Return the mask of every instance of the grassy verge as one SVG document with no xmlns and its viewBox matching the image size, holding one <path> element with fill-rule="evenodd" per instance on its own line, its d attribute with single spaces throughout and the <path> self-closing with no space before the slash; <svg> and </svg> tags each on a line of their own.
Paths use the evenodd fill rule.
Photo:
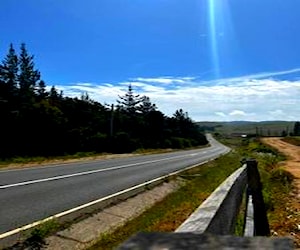
<svg viewBox="0 0 300 250">
<path fill-rule="evenodd" d="M 296 146 L 300 146 L 300 137 L 286 137 L 282 139 L 284 141 L 288 143 L 292 144 Z"/>
<path fill-rule="evenodd" d="M 185 172 L 179 177 L 185 179 L 187 184 L 182 187 L 177 191 L 171 194 L 141 215 L 118 229 L 112 233 L 104 235 L 102 235 L 97 244 L 90 249 L 113 249 L 132 235 L 139 231 L 148 232 L 154 231 L 167 232 L 174 231 L 199 205 L 203 200 L 207 198 L 212 191 L 229 175 L 240 166 L 239 162 L 237 160 L 240 156 L 236 153 L 233 152 L 216 160 L 204 165 Z"/>
<path fill-rule="evenodd" d="M 291 201 L 291 196 L 293 177 L 290 173 L 281 168 L 278 163 L 285 160 L 287 158 L 275 149 L 263 144 L 258 140 L 253 139 L 249 141 L 244 142 L 242 146 L 237 148 L 238 151 L 246 157 L 250 157 L 254 158 L 258 161 L 259 165 L 258 164 L 262 185 L 263 183 L 263 194 L 267 212 L 270 227 L 272 235 L 289 235 L 289 232 L 295 231 L 295 225 L 294 214 L 292 215 L 288 208 Z"/>
<path fill-rule="evenodd" d="M 4 160 L 0 160 L 0 169 L 6 167 L 10 165 L 14 165 L 18 166 L 43 164 L 51 163 L 64 162 L 69 160 L 73 160 L 95 159 L 109 157 L 117 157 L 121 155 L 121 156 L 126 154 L 113 154 L 107 153 L 85 152 L 77 152 L 76 154 L 60 156 L 46 157 L 41 156 L 31 157 L 16 157 Z M 142 155 L 149 154 L 166 153 L 176 151 L 181 151 L 178 149 L 173 149 L 169 148 L 171 149 L 139 149 L 133 152 L 132 155 L 135 155 L 144 154 Z M 198 148 L 202 148 L 207 147 L 209 146 L 202 146 L 198 147 L 195 147 Z M 194 149 L 196 148 L 194 147 L 192 148 L 187 148 L 190 149 Z"/>
<path fill-rule="evenodd" d="M 138 217 L 128 222 L 111 233 L 100 236 L 99 241 L 90 249 L 94 250 L 109 249 L 113 249 L 134 234 L 141 231 L 146 232 L 160 231 L 161 232 L 170 232 L 175 230 L 199 205 L 203 200 L 207 198 L 212 191 L 236 169 L 240 166 L 239 160 L 245 157 L 252 157 L 257 159 L 259 163 L 259 169 L 263 185 L 263 193 L 269 217 L 271 228 L 276 227 L 275 223 L 280 224 L 284 223 L 285 217 L 283 204 L 285 204 L 287 195 L 290 191 L 291 187 L 291 177 L 288 173 L 277 167 L 277 163 L 283 159 L 283 156 L 273 149 L 269 148 L 256 140 L 240 139 L 228 140 L 222 140 L 230 145 L 234 150 L 230 153 L 216 160 L 202 166 L 195 168 L 184 173 L 179 177 L 185 179 L 186 185 L 170 195 Z M 241 220 L 237 224 L 237 233 L 240 234 L 243 227 Z"/>
<path fill-rule="evenodd" d="M 8 159 L 2 160 L 0 160 L 0 168 L 2 167 L 6 167 L 7 165 L 14 164 L 21 164 L 19 165 L 26 164 L 33 164 L 37 163 L 37 164 L 50 162 L 53 161 L 61 160 L 63 161 L 71 159 L 76 159 L 90 157 L 94 157 L 103 155 L 105 154 L 98 154 L 94 152 L 78 152 L 78 153 L 71 155 L 60 156 L 46 157 L 42 156 L 30 157 L 16 157 Z"/>
<path fill-rule="evenodd" d="M 35 228 L 30 232 L 25 232 L 23 236 L 27 239 L 24 241 L 18 241 L 17 243 L 10 247 L 6 248 L 3 249 L 7 250 L 11 250 L 32 249 L 36 249 L 36 250 L 44 248 L 46 243 L 45 242 L 45 238 L 50 235 L 64 228 L 64 226 L 54 219 L 52 219 L 40 225 Z"/>
</svg>

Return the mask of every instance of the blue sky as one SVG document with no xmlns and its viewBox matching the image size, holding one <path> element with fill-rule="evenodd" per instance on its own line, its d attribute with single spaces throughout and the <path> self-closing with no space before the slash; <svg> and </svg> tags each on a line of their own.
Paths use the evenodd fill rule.
<svg viewBox="0 0 300 250">
<path fill-rule="evenodd" d="M 48 85 L 55 85 L 67 95 L 78 96 L 83 92 L 87 91 L 91 97 L 103 103 L 114 103 L 118 95 L 123 95 L 129 83 L 133 85 L 135 91 L 140 94 L 149 96 L 162 112 L 170 116 L 177 109 L 182 108 L 190 114 L 191 118 L 198 121 L 212 120 L 299 120 L 300 106 L 300 27 L 300 1 L 296 0 L 118 0 L 25 0 L 0 0 L 0 59 L 4 57 L 11 42 L 18 48 L 21 42 L 25 42 L 30 53 L 34 54 L 36 65 Z"/>
</svg>

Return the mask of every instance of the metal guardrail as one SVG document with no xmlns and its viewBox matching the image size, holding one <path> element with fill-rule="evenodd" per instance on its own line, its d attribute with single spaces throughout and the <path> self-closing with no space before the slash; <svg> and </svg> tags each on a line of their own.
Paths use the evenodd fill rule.
<svg viewBox="0 0 300 250">
<path fill-rule="evenodd" d="M 246 201 L 247 201 L 245 219 L 245 231 L 248 236 L 269 236 L 270 232 L 264 203 L 262 193 L 262 187 L 256 161 L 252 159 L 246 161 L 246 163 L 232 174 L 206 199 L 201 205 L 175 232 L 187 232 L 210 233 L 217 235 L 231 235 L 234 233 L 237 216 L 241 205 L 244 193 L 246 192 L 247 196 Z"/>
<path fill-rule="evenodd" d="M 229 249 L 293 249 L 293 243 L 291 239 L 285 238 L 270 238 L 270 231 L 264 202 L 262 194 L 262 186 L 257 166 L 257 162 L 254 158 L 245 161 L 243 166 L 238 169 L 225 180 L 198 208 L 174 233 L 158 233 L 138 234 L 126 242 L 119 248 L 120 250 L 131 249 Z M 244 195 L 246 194 L 246 206 L 244 220 L 244 237 L 233 236 L 237 219 Z M 263 237 L 252 237 L 254 236 L 265 236 Z"/>
</svg>

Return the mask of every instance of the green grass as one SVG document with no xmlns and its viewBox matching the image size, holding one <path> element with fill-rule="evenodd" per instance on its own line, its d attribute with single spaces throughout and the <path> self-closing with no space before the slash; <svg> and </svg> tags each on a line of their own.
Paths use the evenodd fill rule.
<svg viewBox="0 0 300 250">
<path fill-rule="evenodd" d="M 55 219 L 51 219 L 53 220 L 49 220 L 38 226 L 28 233 L 27 233 L 23 236 L 27 239 L 26 240 L 22 242 L 18 242 L 13 246 L 5 249 L 9 250 L 9 249 L 13 250 L 14 249 L 34 249 L 38 250 L 39 249 L 43 249 L 46 245 L 45 238 L 56 232 L 61 229 L 63 229 L 63 226 Z"/>
<path fill-rule="evenodd" d="M 258 162 L 258 166 L 262 184 L 263 188 L 262 191 L 266 208 L 271 231 L 277 231 L 279 227 L 284 230 L 288 231 L 293 227 L 292 222 L 287 222 L 288 213 L 286 209 L 286 205 L 289 201 L 289 196 L 292 190 L 292 185 L 293 177 L 290 173 L 279 167 L 278 163 L 285 160 L 287 158 L 281 154 L 275 149 L 262 144 L 259 140 L 251 139 L 248 144 L 241 147 L 239 149 L 246 157 L 250 157 L 255 158 Z"/>
<path fill-rule="evenodd" d="M 106 234 L 101 236 L 97 244 L 89 249 L 113 249 L 132 235 L 140 231 L 147 232 L 157 231 L 164 232 L 169 232 L 173 231 L 198 207 L 200 203 L 206 199 L 213 190 L 235 170 L 240 167 L 240 163 L 236 160 L 241 156 L 236 153 L 229 153 L 229 154 L 209 163 L 185 172 L 179 177 L 185 179 L 186 184 L 177 191 L 169 195 L 162 201 L 158 203 L 141 215 L 129 222 L 112 233 Z"/>
<path fill-rule="evenodd" d="M 254 139 L 235 139 L 225 141 L 235 149 L 232 152 L 214 161 L 188 171 L 180 176 L 186 180 L 186 185 L 182 187 L 177 191 L 171 194 L 141 215 L 118 228 L 113 232 L 100 236 L 99 241 L 89 250 L 113 249 L 137 232 L 169 232 L 173 231 L 201 204 L 220 183 L 242 164 L 238 161 L 243 158 L 252 157 L 257 159 L 259 163 L 259 170 L 263 187 L 263 193 L 271 226 L 274 226 L 275 217 L 285 218 L 281 214 L 284 209 L 283 206 L 286 201 L 286 198 L 291 189 L 291 185 L 292 177 L 285 171 L 277 167 L 277 163 L 285 158 L 276 151 L 276 150 L 269 148 L 258 141 Z M 237 220 L 236 234 L 241 236 L 244 225 L 243 218 L 244 207 L 241 207 L 241 213 Z M 284 220 L 279 220 L 279 223 L 284 223 Z"/>
<path fill-rule="evenodd" d="M 174 149 L 170 148 L 164 149 L 146 149 L 142 148 L 138 149 L 133 152 L 135 154 L 150 154 L 165 153 L 177 151 L 188 150 L 195 149 L 199 149 L 209 147 L 209 145 L 200 145 L 202 146 L 191 147 L 183 149 Z"/>
<path fill-rule="evenodd" d="M 213 131 L 208 131 L 212 133 L 216 132 L 225 135 L 229 135 L 233 133 L 256 134 L 256 132 L 264 136 L 281 136 L 283 131 L 292 132 L 294 127 L 295 122 L 285 121 L 266 121 L 262 122 L 200 122 L 198 123 L 200 126 L 213 129 Z"/>
<path fill-rule="evenodd" d="M 99 242 L 89 249 L 113 249 L 123 242 L 131 236 L 140 231 L 147 232 L 171 232 L 178 228 L 187 217 L 211 194 L 213 190 L 233 172 L 241 166 L 240 160 L 249 157 L 257 159 L 259 163 L 259 170 L 263 187 L 263 193 L 267 209 L 271 228 L 276 228 L 285 223 L 286 218 L 285 205 L 291 188 L 292 176 L 285 171 L 277 167 L 277 163 L 285 158 L 277 152 L 277 151 L 264 145 L 255 139 L 245 139 L 239 138 L 227 139 L 221 138 L 222 142 L 234 148 L 230 153 L 215 160 L 203 165 L 184 172 L 178 178 L 186 183 L 177 191 L 172 193 L 154 206 L 146 211 L 141 215 L 118 228 L 113 232 L 99 236 Z M 33 231 L 29 239 L 30 244 L 43 244 L 43 238 L 58 228 L 56 223 L 50 222 L 50 224 L 45 224 Z M 237 220 L 236 233 L 241 236 L 243 227 L 243 216 L 244 208 L 242 205 L 240 215 Z M 64 228 L 64 225 L 59 225 L 60 228 Z M 82 158 L 82 153 L 77 156 Z"/>
<path fill-rule="evenodd" d="M 234 230 L 234 234 L 238 236 L 243 236 L 244 234 L 245 218 L 246 208 L 247 202 L 246 204 L 247 196 L 245 191 L 242 198 L 242 202 L 240 206 L 236 220 L 235 228 Z"/>
</svg>

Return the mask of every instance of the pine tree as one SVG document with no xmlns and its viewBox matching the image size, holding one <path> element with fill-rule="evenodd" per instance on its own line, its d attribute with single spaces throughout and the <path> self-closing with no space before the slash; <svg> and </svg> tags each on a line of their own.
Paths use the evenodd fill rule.
<svg viewBox="0 0 300 250">
<path fill-rule="evenodd" d="M 37 93 L 40 99 L 43 99 L 47 97 L 48 95 L 48 94 L 46 90 L 46 85 L 44 81 L 42 79 L 40 82 L 39 80 L 37 91 Z"/>
<path fill-rule="evenodd" d="M 7 55 L 0 66 L 0 72 L 1 92 L 2 98 L 8 98 L 14 94 L 15 94 L 17 88 L 18 80 L 18 57 L 16 54 L 12 44 L 10 44 L 9 50 Z"/>
<path fill-rule="evenodd" d="M 52 86 L 50 90 L 50 91 L 49 95 L 51 99 L 55 100 L 59 98 L 59 95 L 56 88 L 54 87 L 56 86 Z"/>
<path fill-rule="evenodd" d="M 151 112 L 156 110 L 157 108 L 155 104 L 151 103 L 150 98 L 146 96 L 143 96 L 141 99 L 141 103 L 138 109 L 139 109 L 139 111 L 143 114 L 147 114 Z"/>
<path fill-rule="evenodd" d="M 298 136 L 299 134 L 300 136 L 300 122 L 295 122 L 294 129 L 294 135 Z"/>
<path fill-rule="evenodd" d="M 127 93 L 123 96 L 119 96 L 120 100 L 117 100 L 118 104 L 119 102 L 118 108 L 121 110 L 123 110 L 129 114 L 131 114 L 131 115 L 136 113 L 138 109 L 138 105 L 142 102 L 142 100 L 139 95 L 134 95 L 131 84 L 130 83 Z"/>
<path fill-rule="evenodd" d="M 19 60 L 20 66 L 20 70 L 19 79 L 18 77 L 20 88 L 21 96 L 25 98 L 31 95 L 33 95 L 34 91 L 35 88 L 40 78 L 40 73 L 39 71 L 35 69 L 35 66 L 33 60 L 33 56 L 28 54 L 25 44 L 21 44 L 21 51 Z"/>
</svg>

